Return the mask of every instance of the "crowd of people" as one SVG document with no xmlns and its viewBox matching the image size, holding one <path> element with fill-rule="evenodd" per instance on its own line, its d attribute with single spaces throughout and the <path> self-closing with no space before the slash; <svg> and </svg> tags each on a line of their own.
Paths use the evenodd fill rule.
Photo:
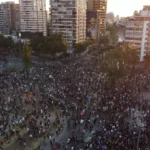
<svg viewBox="0 0 150 150">
<path fill-rule="evenodd" d="M 108 86 L 106 80 L 106 75 L 100 71 L 99 64 L 99 57 L 87 55 L 89 56 L 66 58 L 60 61 L 56 61 L 41 63 L 37 61 L 33 65 L 33 67 L 29 69 L 29 74 L 26 69 L 19 70 L 16 72 L 9 72 L 8 70 L 4 70 L 0 75 L 0 107 L 1 111 L 0 118 L 0 133 L 4 138 L 1 142 L 9 141 L 14 135 L 17 136 L 17 141 L 22 147 L 26 147 L 29 140 L 43 137 L 43 143 L 48 146 L 53 150 L 77 150 L 81 149 L 90 150 L 133 150 L 137 149 L 144 150 L 148 150 L 149 146 L 149 141 L 150 107 L 148 100 L 144 99 L 143 88 L 149 79 L 149 74 L 150 70 L 140 66 L 128 68 L 129 74 L 121 79 L 117 80 L 113 86 Z M 69 135 L 64 134 L 60 140 L 56 140 L 60 133 L 61 135 L 63 131 L 70 133 Z M 21 132 L 25 130 L 28 136 L 22 136 Z M 66 136 L 68 140 L 64 140 Z M 68 128 L 64 129 L 65 125 Z"/>
</svg>

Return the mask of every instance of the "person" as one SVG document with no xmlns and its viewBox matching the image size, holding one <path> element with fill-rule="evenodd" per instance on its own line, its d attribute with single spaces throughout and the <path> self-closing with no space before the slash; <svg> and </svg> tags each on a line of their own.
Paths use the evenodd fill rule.
<svg viewBox="0 0 150 150">
<path fill-rule="evenodd" d="M 55 146 L 53 145 L 51 149 L 52 150 L 56 150 Z"/>
<path fill-rule="evenodd" d="M 72 144 L 71 149 L 72 150 L 74 150 L 74 146 Z"/>
<path fill-rule="evenodd" d="M 68 123 L 70 130 L 74 129 L 74 135 L 79 129 L 85 132 L 81 135 L 83 140 L 86 132 L 90 132 L 97 127 L 100 131 L 101 138 L 92 139 L 92 148 L 95 149 L 95 144 L 101 148 L 106 149 L 124 149 L 125 146 L 128 149 L 134 149 L 136 145 L 138 129 L 139 121 L 137 121 L 138 115 L 140 113 L 141 121 L 145 127 L 145 131 L 141 131 L 139 148 L 146 149 L 147 145 L 144 141 L 149 136 L 150 114 L 146 111 L 150 108 L 148 103 L 146 103 L 144 99 L 141 103 L 139 98 L 140 94 L 134 95 L 132 91 L 135 87 L 142 87 L 145 83 L 148 79 L 144 78 L 149 76 L 150 69 L 146 70 L 132 69 L 129 70 L 129 75 L 119 80 L 110 88 L 105 81 L 106 75 L 98 70 L 97 56 L 95 59 L 88 57 L 89 63 L 83 58 L 75 58 L 70 61 L 66 59 L 60 62 L 57 61 L 47 65 L 43 66 L 39 64 L 35 66 L 35 68 L 30 75 L 30 79 L 28 79 L 25 71 L 21 70 L 18 72 L 13 73 L 3 72 L 0 76 L 0 80 L 3 88 L 0 88 L 2 91 L 0 95 L 0 102 L 2 106 L 6 106 L 11 108 L 10 111 L 15 112 L 13 119 L 13 129 L 16 130 L 15 126 L 19 116 L 25 116 L 25 129 L 29 128 L 29 137 L 35 138 L 36 135 L 44 137 L 47 132 L 51 132 L 49 128 L 47 129 L 48 120 L 46 116 L 48 115 L 48 110 L 53 110 L 55 115 L 56 120 L 53 122 L 53 111 L 51 115 L 50 127 L 53 123 L 53 128 L 55 133 L 60 134 L 60 125 L 65 124 L 68 119 Z M 9 124 L 9 118 L 8 120 L 9 113 L 3 111 L 3 119 L 7 123 L 3 122 L 1 131 L 5 133 L 6 129 L 6 124 Z M 25 104 L 25 96 L 30 102 L 29 91 L 34 91 L 32 95 L 36 100 L 35 105 L 36 107 L 31 107 L 31 103 Z M 70 144 L 68 144 L 69 149 L 71 147 L 75 148 L 74 144 L 76 140 L 72 136 Z M 57 149 L 55 141 L 52 140 L 51 144 L 53 148 Z M 62 116 L 68 118 L 63 120 L 62 122 L 61 115 L 58 110 L 62 109 Z M 54 80 L 49 80 L 48 77 L 50 73 Z M 129 120 L 129 125 L 124 126 L 127 120 Z M 23 108 L 26 108 L 24 113 L 20 113 Z M 139 107 L 141 111 L 134 113 Z M 30 107 L 34 110 L 28 113 Z M 80 124 L 80 120 L 84 120 L 83 124 Z M 63 145 L 65 150 L 67 142 Z M 73 102 L 76 107 L 71 107 Z M 126 113 L 132 113 L 126 117 Z M 8 95 L 10 97 L 10 101 L 8 101 Z M 57 113 L 56 114 L 55 108 L 57 108 Z M 105 111 L 101 109 L 105 107 Z M 86 148 L 90 149 L 90 145 Z M 54 139 L 58 137 L 53 136 Z M 6 94 L 7 98 L 4 98 Z M 128 112 L 125 110 L 129 109 Z M 140 91 L 143 92 L 141 88 Z"/>
<path fill-rule="evenodd" d="M 25 139 L 23 143 L 25 149 L 26 146 L 26 142 Z"/>
</svg>

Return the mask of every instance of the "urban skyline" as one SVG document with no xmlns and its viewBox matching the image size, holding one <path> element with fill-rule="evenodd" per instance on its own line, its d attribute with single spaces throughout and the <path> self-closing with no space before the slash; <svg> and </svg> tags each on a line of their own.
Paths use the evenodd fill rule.
<svg viewBox="0 0 150 150">
<path fill-rule="evenodd" d="M 134 10 L 141 10 L 144 5 L 150 5 L 150 1 L 148 0 L 146 0 L 138 1 L 138 4 L 137 1 L 138 0 L 121 0 L 123 1 L 117 0 L 106 0 L 108 1 L 107 4 L 108 2 L 107 7 L 107 12 L 114 12 L 115 15 L 118 15 L 122 17 L 127 16 L 131 16 L 133 14 Z M 15 1 L 17 4 L 19 0 L 1 0 L 1 2 L 14 1 Z M 49 4 L 49 0 L 46 0 L 47 8 L 48 11 Z"/>
<path fill-rule="evenodd" d="M 130 47 L 137 50 L 137 53 L 140 57 L 140 61 L 143 61 L 145 56 L 146 56 L 146 53 L 149 52 L 149 33 L 150 25 L 149 27 L 150 20 L 149 22 L 150 14 L 150 6 L 145 6 L 144 5 L 143 10 L 141 10 L 138 16 L 134 16 L 134 20 L 132 16 L 132 18 L 124 19 L 119 21 L 118 26 L 119 34 L 126 43 L 130 43 Z"/>
<path fill-rule="evenodd" d="M 50 8 L 48 12 L 46 8 L 46 0 L 19 0 L 19 4 L 11 0 L 0 0 L 0 32 L 0 134 L 0 150 L 68 150 L 95 150 L 106 149 L 110 150 L 114 149 L 119 150 L 150 150 L 150 5 L 147 0 L 143 0 L 137 4 L 138 0 L 112 0 L 97 0 L 49 0 Z"/>
</svg>

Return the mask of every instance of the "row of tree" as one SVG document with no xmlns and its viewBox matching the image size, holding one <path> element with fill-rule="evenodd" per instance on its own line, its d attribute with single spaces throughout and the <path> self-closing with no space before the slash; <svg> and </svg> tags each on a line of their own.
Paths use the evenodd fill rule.
<svg viewBox="0 0 150 150">
<path fill-rule="evenodd" d="M 118 34 L 118 28 L 116 23 L 112 23 L 114 24 L 107 24 L 106 28 L 108 32 L 109 30 L 110 32 L 110 40 L 113 42 L 117 42 L 119 37 Z"/>
<path fill-rule="evenodd" d="M 13 48 L 14 47 L 14 43 L 13 39 L 9 36 L 10 37 L 5 37 L 4 35 L 0 34 L 0 49 L 7 49 L 5 48 L 9 49 L 7 48 Z"/>
<path fill-rule="evenodd" d="M 31 39 L 30 43 L 32 50 L 36 52 L 37 53 L 47 54 L 51 55 L 55 55 L 57 53 L 66 52 L 67 48 L 67 44 L 62 35 L 58 34 L 52 34 L 46 37 L 42 36 L 44 37 L 38 37 L 40 36 L 35 37 L 32 39 Z"/>
<path fill-rule="evenodd" d="M 31 61 L 32 49 L 28 43 L 28 41 L 25 41 L 24 45 L 21 52 L 22 59 L 23 65 L 24 63 L 24 67 L 26 70 L 27 75 L 29 78 L 29 72 L 28 68 L 30 67 L 31 63 Z"/>
<path fill-rule="evenodd" d="M 31 38 L 30 45 L 28 41 L 25 41 L 25 42 L 22 49 L 21 53 L 22 59 L 24 66 L 24 67 L 26 70 L 27 75 L 29 78 L 29 72 L 28 68 L 30 67 L 31 63 L 31 59 L 32 51 L 33 51 L 39 54 L 46 54 L 51 56 L 55 56 L 56 53 L 65 53 L 67 49 L 67 44 L 63 37 L 61 35 L 57 34 L 55 34 L 45 37 L 38 37 L 40 36 L 34 37 L 32 40 Z"/>
<path fill-rule="evenodd" d="M 57 53 L 66 52 L 67 48 L 67 44 L 62 35 L 56 34 L 52 34 L 46 37 L 42 36 L 37 36 L 31 39 L 30 44 L 31 47 L 33 52 L 40 54 L 44 54 L 55 55 Z M 8 51 L 13 50 L 17 52 L 21 50 L 23 46 L 23 44 L 18 42 L 19 43 L 14 43 L 13 38 L 9 36 L 10 37 L 5 37 L 4 35 L 0 34 L 0 51 L 10 52 Z"/>
<path fill-rule="evenodd" d="M 91 45 L 96 42 L 93 40 L 86 40 L 86 41 L 78 43 L 76 43 L 74 53 L 79 54 L 85 51 L 89 45 Z"/>
<path fill-rule="evenodd" d="M 116 80 L 120 78 L 125 76 L 128 73 L 127 66 L 133 66 L 138 62 L 139 56 L 138 58 L 138 53 L 136 49 L 130 49 L 127 44 L 123 43 L 119 44 L 115 47 L 111 47 L 110 49 L 110 46 L 106 48 L 106 46 L 103 53 L 105 53 L 104 57 L 103 57 L 101 62 L 100 63 L 100 67 L 101 71 L 105 73 L 107 78 L 107 81 L 109 84 L 110 85 L 114 84 Z"/>
</svg>

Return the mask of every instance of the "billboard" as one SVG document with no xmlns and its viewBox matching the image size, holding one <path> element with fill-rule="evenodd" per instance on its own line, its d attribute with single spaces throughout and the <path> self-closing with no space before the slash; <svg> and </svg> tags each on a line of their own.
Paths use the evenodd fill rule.
<svg viewBox="0 0 150 150">
<path fill-rule="evenodd" d="M 87 29 L 86 33 L 87 39 L 97 39 L 98 33 L 98 15 L 97 11 L 87 11 Z"/>
</svg>

